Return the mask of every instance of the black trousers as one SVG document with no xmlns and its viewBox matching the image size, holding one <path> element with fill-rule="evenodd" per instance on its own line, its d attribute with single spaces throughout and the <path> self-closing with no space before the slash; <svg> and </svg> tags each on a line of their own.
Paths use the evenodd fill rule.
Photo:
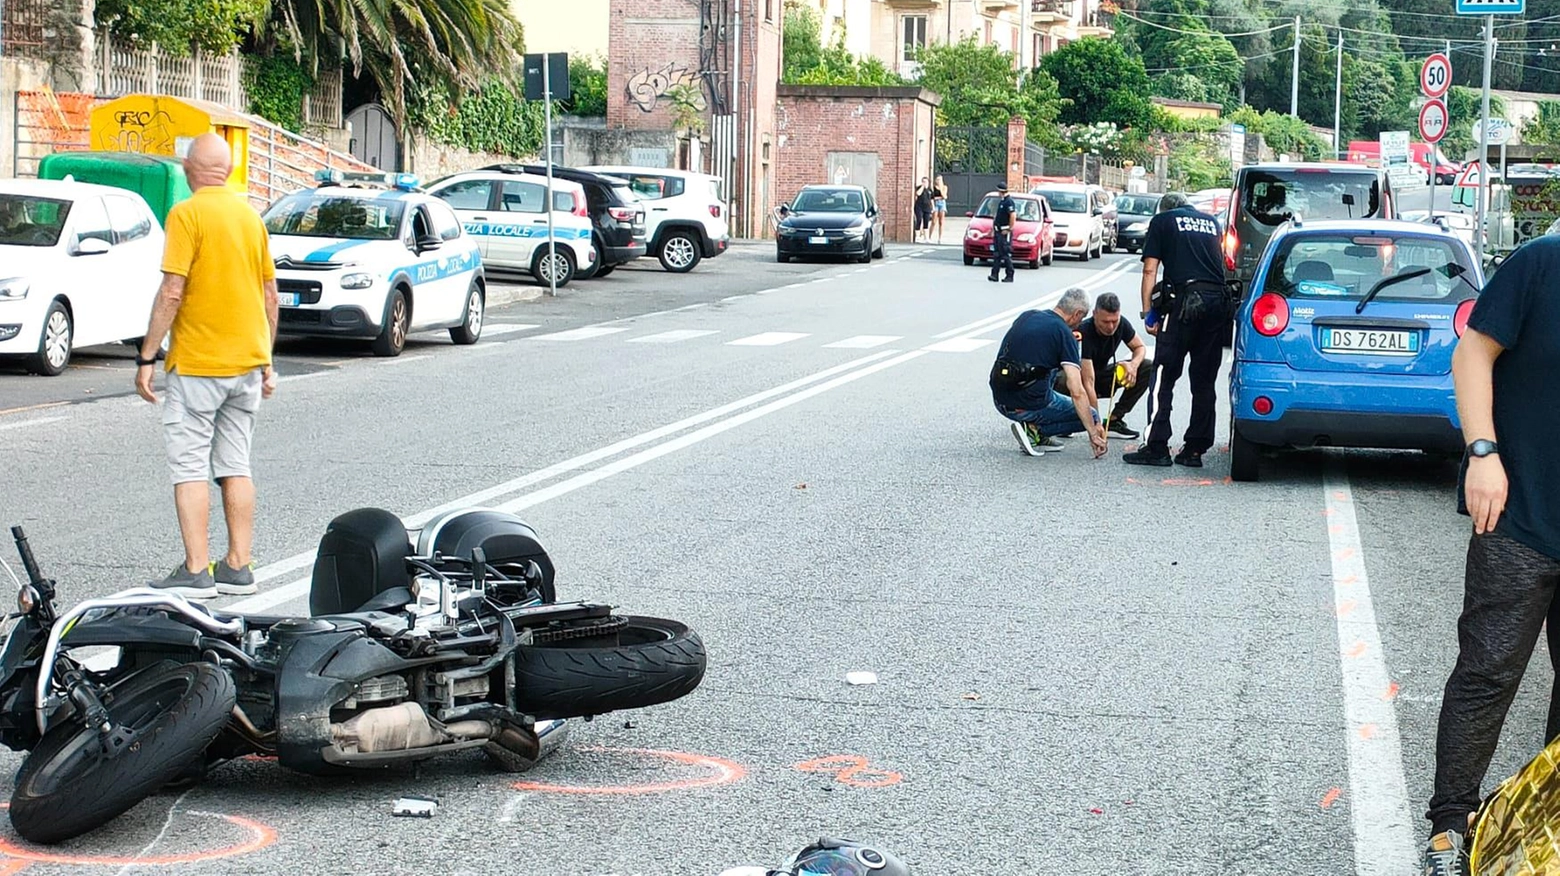
<svg viewBox="0 0 1560 876">
<path fill-rule="evenodd" d="M 1184 436 L 1184 450 L 1205 454 L 1214 443 L 1216 414 L 1216 381 L 1222 358 L 1222 339 L 1230 314 L 1222 292 L 1192 292 L 1188 295 L 1203 295 L 1202 312 L 1193 320 L 1183 320 L 1178 313 L 1167 316 L 1157 337 L 1154 378 L 1156 389 L 1156 407 L 1145 446 L 1149 450 L 1167 451 L 1172 432 L 1171 417 L 1175 385 L 1190 359 L 1189 378 L 1191 382 L 1192 402 L 1191 418 Z"/>
<path fill-rule="evenodd" d="M 998 278 L 999 270 L 1005 267 L 1005 276 L 1009 278 L 1014 276 L 1015 270 L 1012 258 L 1012 251 L 1011 234 L 1007 232 L 996 232 L 993 237 L 993 257 L 990 278 Z"/>
<path fill-rule="evenodd" d="M 1133 386 L 1125 388 L 1120 399 L 1110 409 L 1110 418 L 1119 424 L 1133 410 L 1137 402 L 1150 390 L 1154 364 L 1153 357 L 1147 357 L 1140 367 L 1138 380 Z M 1109 398 L 1114 390 L 1113 368 L 1095 369 L 1095 391 L 1097 398 Z M 1053 388 L 1064 395 L 1068 394 L 1065 373 L 1058 373 L 1053 384 Z"/>
<path fill-rule="evenodd" d="M 1435 834 L 1451 828 L 1466 834 L 1467 816 L 1481 805 L 1480 787 L 1495 752 L 1501 729 L 1546 619 L 1550 620 L 1549 641 L 1551 660 L 1560 663 L 1554 621 L 1559 619 L 1555 599 L 1560 580 L 1560 562 L 1499 533 L 1471 536 L 1466 560 L 1464 606 L 1458 622 L 1459 656 L 1445 687 L 1438 725 L 1434 790 L 1427 814 Z M 1560 733 L 1560 714 L 1552 691 L 1544 744 Z"/>
</svg>

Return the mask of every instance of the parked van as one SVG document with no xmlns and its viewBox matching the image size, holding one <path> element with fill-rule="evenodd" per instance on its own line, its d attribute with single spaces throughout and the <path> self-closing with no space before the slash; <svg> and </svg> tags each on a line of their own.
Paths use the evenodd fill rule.
<svg viewBox="0 0 1560 876">
<path fill-rule="evenodd" d="M 1421 142 L 1410 142 L 1410 161 L 1424 171 L 1428 183 L 1432 164 L 1434 162 L 1435 181 L 1440 184 L 1452 185 L 1463 169 L 1461 164 L 1448 158 L 1432 144 Z M 1346 158 L 1350 162 L 1367 164 L 1374 167 L 1380 165 L 1380 142 L 1375 140 L 1356 140 L 1350 142 Z"/>
<path fill-rule="evenodd" d="M 1249 284 L 1260 257 L 1273 233 L 1286 222 L 1326 219 L 1397 218 L 1390 178 L 1386 170 L 1352 163 L 1312 163 L 1267 163 L 1242 166 L 1236 175 L 1225 224 L 1223 247 L 1228 276 L 1241 282 L 1242 288 Z"/>
</svg>

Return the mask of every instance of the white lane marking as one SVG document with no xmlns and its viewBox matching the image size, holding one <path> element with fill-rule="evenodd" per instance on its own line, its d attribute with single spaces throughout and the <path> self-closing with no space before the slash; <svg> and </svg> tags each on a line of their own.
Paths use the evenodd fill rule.
<svg viewBox="0 0 1560 876">
<path fill-rule="evenodd" d="M 400 356 L 393 358 L 381 360 L 378 364 L 384 366 L 402 364 L 432 358 L 431 354 L 420 354 L 409 356 Z M 327 372 L 315 372 L 318 373 L 329 373 Z"/>
<path fill-rule="evenodd" d="M 853 349 L 867 349 L 900 340 L 902 336 L 860 335 L 823 345 L 826 348 Z"/>
<path fill-rule="evenodd" d="M 1387 694 L 1390 683 L 1371 595 L 1350 485 L 1341 458 L 1329 452 L 1325 467 L 1324 486 L 1344 696 L 1356 872 L 1360 876 L 1386 876 L 1412 872 L 1416 866 L 1414 822 L 1407 794 L 1395 705 Z"/>
<path fill-rule="evenodd" d="M 482 327 L 482 334 L 484 338 L 493 335 L 501 335 L 526 331 L 540 327 L 539 325 L 531 324 L 497 323 L 488 323 Z"/>
<path fill-rule="evenodd" d="M 0 431 L 6 431 L 55 422 L 65 419 L 63 416 L 49 416 L 0 425 Z M 138 397 L 136 397 L 137 402 L 142 400 Z"/>
<path fill-rule="evenodd" d="M 278 375 L 276 379 L 278 384 L 285 382 L 290 383 L 316 378 L 340 372 L 341 368 L 337 367 L 322 368 L 321 370 L 300 374 Z"/>
<path fill-rule="evenodd" d="M 998 342 L 993 339 L 967 338 L 953 338 L 928 345 L 922 349 L 931 352 L 966 353 L 975 351 Z"/>
<path fill-rule="evenodd" d="M 717 330 L 693 330 L 671 330 L 627 340 L 631 343 L 673 343 L 719 333 Z"/>
<path fill-rule="evenodd" d="M 994 315 L 933 336 L 939 339 L 965 334 L 971 330 L 985 330 L 1043 302 L 1057 300 L 1065 289 L 1076 286 L 1087 291 L 1105 285 L 1121 276 L 1133 263 L 1124 261 L 1116 263 L 1088 280 L 1075 284 L 1069 284 L 1053 292 L 1034 300 Z"/>
<path fill-rule="evenodd" d="M 808 336 L 808 333 L 780 332 L 766 332 L 755 335 L 727 342 L 727 345 L 758 346 L 774 346 L 797 340 Z"/>
<path fill-rule="evenodd" d="M 586 326 L 579 328 L 541 335 L 532 336 L 529 340 L 563 341 L 575 341 L 589 339 L 629 331 L 627 327 Z"/>
<path fill-rule="evenodd" d="M 408 527 L 417 528 L 440 513 L 484 503 L 603 460 L 639 446 L 658 440 L 769 399 L 892 355 L 894 351 L 880 351 L 806 376 L 609 445 L 452 500 L 430 509 L 402 516 Z M 230 611 L 261 612 L 308 592 L 309 579 L 303 578 L 274 589 L 254 595 L 226 607 Z M 286 575 L 312 566 L 316 551 L 309 550 L 259 568 L 254 572 L 257 583 Z"/>
<path fill-rule="evenodd" d="M 690 310 L 708 306 L 708 302 L 702 302 L 700 303 L 692 304 L 676 308 L 672 312 L 677 312 Z"/>
<path fill-rule="evenodd" d="M 720 302 L 732 302 L 751 296 L 748 294 L 739 294 L 722 298 Z"/>
</svg>

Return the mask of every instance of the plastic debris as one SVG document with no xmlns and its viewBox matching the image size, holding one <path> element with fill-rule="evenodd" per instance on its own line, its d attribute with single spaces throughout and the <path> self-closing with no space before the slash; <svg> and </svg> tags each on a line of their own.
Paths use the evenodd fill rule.
<svg viewBox="0 0 1560 876">
<path fill-rule="evenodd" d="M 846 673 L 845 680 L 852 685 L 868 685 L 877 683 L 877 676 L 874 672 L 866 671 L 852 671 Z"/>
<path fill-rule="evenodd" d="M 397 817 L 409 817 L 432 818 L 438 806 L 437 800 L 425 797 L 409 796 L 399 798 L 393 803 L 392 814 Z"/>
<path fill-rule="evenodd" d="M 803 482 L 796 485 L 794 489 L 800 490 L 804 490 L 808 488 L 807 483 Z"/>
<path fill-rule="evenodd" d="M 979 700 L 981 696 L 977 693 L 972 692 L 962 695 L 962 699 L 972 701 Z"/>
</svg>

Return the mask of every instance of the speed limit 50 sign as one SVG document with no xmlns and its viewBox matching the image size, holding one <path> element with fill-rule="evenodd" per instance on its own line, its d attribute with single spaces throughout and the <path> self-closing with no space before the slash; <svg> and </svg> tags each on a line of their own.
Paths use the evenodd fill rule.
<svg viewBox="0 0 1560 876">
<path fill-rule="evenodd" d="M 1451 62 L 1446 54 L 1438 52 L 1428 57 L 1421 68 L 1420 81 L 1422 91 L 1428 98 L 1442 98 L 1451 87 Z"/>
<path fill-rule="evenodd" d="M 1447 107 L 1444 101 L 1438 98 L 1433 98 L 1424 104 L 1419 113 L 1419 131 L 1422 139 L 1428 143 L 1436 143 L 1444 137 L 1448 127 L 1448 114 Z"/>
</svg>

